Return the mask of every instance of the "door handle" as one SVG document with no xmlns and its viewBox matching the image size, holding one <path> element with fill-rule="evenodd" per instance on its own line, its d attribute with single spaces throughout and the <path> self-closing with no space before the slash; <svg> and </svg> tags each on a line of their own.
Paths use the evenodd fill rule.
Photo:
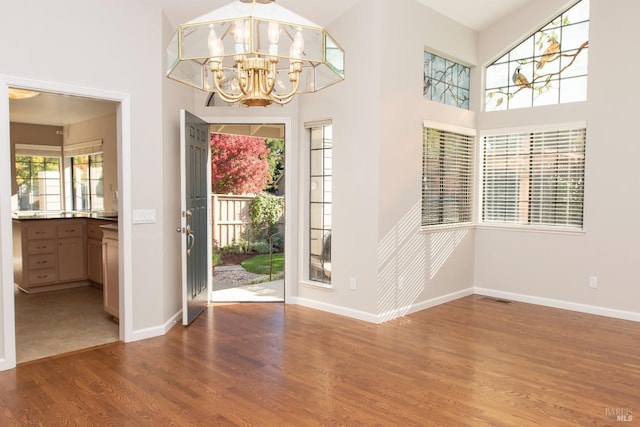
<svg viewBox="0 0 640 427">
<path fill-rule="evenodd" d="M 186 229 L 187 239 L 187 243 L 188 247 L 187 252 L 187 256 L 190 256 L 191 250 L 193 249 L 195 242 L 195 236 L 191 229 L 190 225 L 187 225 Z M 189 239 L 191 239 L 190 245 L 189 243 Z"/>
</svg>

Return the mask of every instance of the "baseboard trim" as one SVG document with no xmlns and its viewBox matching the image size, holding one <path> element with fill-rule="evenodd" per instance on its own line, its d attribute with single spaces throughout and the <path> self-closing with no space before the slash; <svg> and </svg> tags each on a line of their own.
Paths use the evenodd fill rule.
<svg viewBox="0 0 640 427">
<path fill-rule="evenodd" d="M 410 314 L 446 303 L 464 297 L 472 295 L 474 292 L 473 288 L 469 288 L 452 293 L 392 310 L 379 314 L 374 314 L 351 309 L 304 298 L 297 297 L 292 299 L 291 303 L 297 304 L 308 307 L 372 323 L 379 324 Z"/>
<path fill-rule="evenodd" d="M 608 317 L 637 322 L 640 322 L 640 313 L 583 304 L 553 299 L 496 290 L 476 287 L 474 291 L 475 294 L 516 301 L 555 308 Z"/>
<path fill-rule="evenodd" d="M 474 291 L 473 288 L 468 288 L 462 290 L 413 304 L 386 312 L 378 315 L 378 323 L 382 323 L 391 320 L 420 311 L 440 305 L 449 302 L 468 296 L 473 295 Z"/>
<path fill-rule="evenodd" d="M 372 323 L 377 323 L 377 315 L 336 305 L 325 303 L 301 297 L 293 297 L 287 302 L 290 303 L 295 304 L 343 316 Z"/>
<path fill-rule="evenodd" d="M 164 335 L 174 326 L 182 319 L 182 310 L 180 310 L 168 319 L 164 324 L 148 328 L 138 330 L 134 330 L 131 335 L 132 339 L 128 342 L 132 342 L 146 339 Z"/>
</svg>

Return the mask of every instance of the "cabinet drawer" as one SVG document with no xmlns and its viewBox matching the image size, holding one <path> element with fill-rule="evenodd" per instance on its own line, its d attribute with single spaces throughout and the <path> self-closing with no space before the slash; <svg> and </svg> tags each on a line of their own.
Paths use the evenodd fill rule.
<svg viewBox="0 0 640 427">
<path fill-rule="evenodd" d="M 58 237 L 66 237 L 83 236 L 84 232 L 82 224 L 75 223 L 66 224 L 58 225 L 57 230 L 58 228 Z"/>
<path fill-rule="evenodd" d="M 29 277 L 29 284 L 34 285 L 45 284 L 55 282 L 57 281 L 57 277 L 55 268 L 45 269 L 39 270 L 29 271 L 28 275 Z"/>
<path fill-rule="evenodd" d="M 27 240 L 38 239 L 43 239 L 54 238 L 56 235 L 56 228 L 52 225 L 51 226 L 35 227 L 27 227 Z"/>
<path fill-rule="evenodd" d="M 34 255 L 28 257 L 28 268 L 31 270 L 55 267 L 55 254 L 44 254 L 42 255 Z"/>
<path fill-rule="evenodd" d="M 31 240 L 27 242 L 27 252 L 29 255 L 46 254 L 51 253 L 55 253 L 56 245 L 56 241 L 53 239 L 46 239 L 44 240 Z"/>
<path fill-rule="evenodd" d="M 99 225 L 88 225 L 87 228 L 87 237 L 88 239 L 92 239 L 101 240 L 102 238 L 102 230 Z"/>
</svg>

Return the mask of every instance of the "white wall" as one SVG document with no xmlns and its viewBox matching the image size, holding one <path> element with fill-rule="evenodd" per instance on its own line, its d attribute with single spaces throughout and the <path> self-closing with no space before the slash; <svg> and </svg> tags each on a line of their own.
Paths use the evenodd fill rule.
<svg viewBox="0 0 640 427">
<path fill-rule="evenodd" d="M 3 75 L 126 94 L 130 97 L 130 117 L 125 117 L 125 126 L 130 126 L 131 144 L 131 156 L 129 160 L 135 172 L 131 190 L 132 209 L 155 209 L 159 220 L 155 224 L 131 226 L 131 265 L 133 318 L 128 320 L 132 330 L 131 340 L 163 333 L 168 317 L 163 308 L 164 289 L 175 286 L 173 275 L 165 278 L 161 267 L 165 262 L 178 263 L 179 259 L 163 255 L 164 248 L 174 243 L 164 239 L 165 225 L 163 214 L 165 195 L 164 183 L 179 178 L 175 175 L 163 176 L 165 157 L 171 150 L 164 146 L 172 142 L 164 137 L 162 123 L 163 117 L 162 102 L 164 42 L 161 31 L 161 10 L 150 2 L 135 2 L 120 0 L 83 2 L 72 0 L 49 1 L 35 0 L 27 2 L 6 2 L 0 15 L 0 70 Z M 10 235 L 1 235 L 2 244 Z"/>
<path fill-rule="evenodd" d="M 640 181 L 640 169 L 637 165 L 640 147 L 633 135 L 637 124 L 637 101 L 640 95 L 640 86 L 624 79 L 640 67 L 640 58 L 635 54 L 637 37 L 631 35 L 640 14 L 640 3 L 623 0 L 591 0 L 588 97 L 586 102 L 531 109 L 479 114 L 478 125 L 479 130 L 580 121 L 587 121 L 584 234 L 570 235 L 498 230 L 487 228 L 477 230 L 475 285 L 500 295 L 569 308 L 640 320 L 640 283 L 636 270 L 640 230 L 634 226 L 633 213 L 640 208 L 640 201 L 634 194 L 633 185 Z M 534 31 L 571 3 L 563 0 L 535 1 L 480 35 L 480 63 L 486 65 L 505 51 L 505 40 L 518 39 L 522 30 Z M 599 289 L 589 289 L 589 276 L 598 276 Z"/>
<path fill-rule="evenodd" d="M 330 89 L 301 99 L 301 122 L 331 118 L 334 127 L 333 168 L 332 291 L 303 286 L 299 289 L 301 303 L 373 322 L 381 322 L 427 306 L 451 295 L 470 291 L 473 284 L 473 233 L 468 230 L 451 230 L 439 233 L 420 233 L 422 124 L 425 119 L 475 128 L 475 114 L 422 99 L 423 55 L 425 47 L 470 65 L 476 63 L 476 33 L 411 0 L 362 0 L 327 28 L 346 52 L 346 80 Z M 308 148 L 301 159 L 304 178 L 308 173 Z M 349 290 L 352 277 L 357 281 L 357 291 Z M 398 281 L 402 281 L 404 290 L 396 290 Z"/>
<path fill-rule="evenodd" d="M 378 314 L 382 321 L 471 292 L 473 282 L 474 231 L 467 229 L 458 229 L 435 232 L 421 232 L 422 125 L 424 120 L 475 129 L 475 113 L 422 99 L 424 49 L 470 66 L 476 65 L 476 47 L 477 37 L 475 32 L 411 0 L 383 1 L 382 16 L 382 63 L 381 130 L 380 162 L 378 172 L 379 191 L 378 206 L 379 217 L 378 262 Z"/>
<path fill-rule="evenodd" d="M 346 52 L 345 81 L 311 95 L 301 97 L 300 124 L 331 118 L 333 127 L 332 242 L 332 291 L 300 284 L 299 297 L 302 304 L 373 321 L 376 313 L 376 252 L 378 228 L 378 155 L 380 143 L 381 43 L 378 27 L 381 21 L 381 0 L 368 0 L 360 2 L 326 28 Z M 301 236 L 307 237 L 308 222 L 309 164 L 309 132 L 301 128 L 300 138 L 303 148 L 300 159 L 301 172 L 300 179 L 301 184 L 300 199 L 303 214 Z M 308 271 L 308 242 L 303 240 L 303 248 L 302 271 Z M 350 290 L 350 278 L 357 281 L 357 291 Z M 301 282 L 308 282 L 307 277 L 301 276 Z"/>
</svg>

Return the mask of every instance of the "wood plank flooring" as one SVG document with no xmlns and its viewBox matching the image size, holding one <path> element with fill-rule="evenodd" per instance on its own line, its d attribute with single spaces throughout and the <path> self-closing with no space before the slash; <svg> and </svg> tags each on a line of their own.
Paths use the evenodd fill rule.
<svg viewBox="0 0 640 427">
<path fill-rule="evenodd" d="M 177 324 L 166 336 L 128 344 L 115 343 L 82 352 L 20 365 L 13 371 L 0 372 L 0 426 L 60 425 L 103 426 L 303 426 L 326 425 L 351 426 L 570 426 L 640 425 L 640 324 L 519 303 L 504 304 L 479 296 L 471 296 L 380 325 L 374 325 L 294 305 L 268 304 L 220 305 L 211 308 L 187 329 Z M 629 423 L 615 420 L 619 414 L 632 418 Z"/>
</svg>

